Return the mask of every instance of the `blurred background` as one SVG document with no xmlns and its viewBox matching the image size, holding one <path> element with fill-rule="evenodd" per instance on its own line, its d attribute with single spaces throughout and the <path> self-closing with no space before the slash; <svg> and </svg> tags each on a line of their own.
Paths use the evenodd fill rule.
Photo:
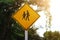
<svg viewBox="0 0 60 40">
<path fill-rule="evenodd" d="M 24 39 L 25 34 L 24 33 L 25 30 L 12 18 L 11 19 L 12 14 L 16 12 L 19 8 L 20 7 L 22 7 L 26 1 L 30 6 L 30 8 L 31 6 L 33 10 L 34 9 L 40 16 L 40 18 L 29 28 L 28 33 L 29 33 L 28 36 L 28 40 L 60 40 L 60 23 L 59 25 L 60 21 L 60 14 L 59 16 L 60 10 L 60 1 L 58 0 L 0 0 L 0 40 L 24 40 L 25 38 Z"/>
</svg>

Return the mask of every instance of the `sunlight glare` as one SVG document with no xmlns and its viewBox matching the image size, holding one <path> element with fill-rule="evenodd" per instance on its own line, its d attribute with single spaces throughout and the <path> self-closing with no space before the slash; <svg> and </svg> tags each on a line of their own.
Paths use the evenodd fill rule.
<svg viewBox="0 0 60 40">
<path fill-rule="evenodd" d="M 52 15 L 52 23 L 51 30 L 54 31 L 60 31 L 60 14 L 59 16 L 60 10 L 60 0 L 51 0 L 50 9 L 50 11 Z"/>
</svg>

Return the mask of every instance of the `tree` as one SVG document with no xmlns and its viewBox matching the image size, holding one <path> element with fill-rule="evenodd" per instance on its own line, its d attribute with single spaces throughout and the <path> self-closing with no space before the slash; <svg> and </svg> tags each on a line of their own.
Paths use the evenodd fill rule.
<svg viewBox="0 0 60 40">
<path fill-rule="evenodd" d="M 17 1 L 12 1 L 12 0 L 9 0 L 9 1 L 7 0 L 4 1 L 3 0 L 0 0 L 0 7 L 1 9 L 0 9 L 0 40 L 11 40 L 11 35 L 12 35 L 12 33 L 14 30 L 17 30 L 18 31 L 18 30 L 12 27 L 12 23 L 13 25 L 18 26 L 16 25 L 16 22 L 13 21 L 13 19 L 11 18 L 12 13 L 15 12 L 15 10 L 17 10 L 19 6 L 22 4 L 20 3 L 20 5 L 18 6 L 18 4 L 16 4 L 16 2 L 18 3 Z M 17 35 L 17 33 L 16 34 Z M 22 2 L 22 1 L 21 1 Z M 17 36 L 16 37 L 17 37 Z M 17 39 L 16 40 L 17 40 Z"/>
<path fill-rule="evenodd" d="M 48 31 L 44 33 L 44 39 L 47 40 L 51 40 L 52 36 L 52 32 L 50 31 Z"/>
<path fill-rule="evenodd" d="M 48 31 L 44 33 L 44 39 L 47 40 L 60 40 L 60 33 L 56 31 L 54 32 Z"/>
<path fill-rule="evenodd" d="M 27 40 L 42 40 L 40 39 L 41 37 L 39 35 L 38 36 L 36 32 L 37 28 L 35 30 L 33 27 L 29 29 L 29 39 Z M 43 39 L 43 38 L 42 37 L 42 39 Z"/>
</svg>

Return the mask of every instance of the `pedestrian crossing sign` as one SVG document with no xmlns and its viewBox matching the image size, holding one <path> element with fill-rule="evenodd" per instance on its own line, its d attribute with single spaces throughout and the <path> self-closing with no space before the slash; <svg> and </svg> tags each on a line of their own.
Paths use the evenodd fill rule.
<svg viewBox="0 0 60 40">
<path fill-rule="evenodd" d="M 12 15 L 12 18 L 16 20 L 25 30 L 28 30 L 31 25 L 41 16 L 36 13 L 38 12 L 35 12 L 27 3 L 20 8 L 22 9 L 20 9 L 15 13 Z"/>
</svg>

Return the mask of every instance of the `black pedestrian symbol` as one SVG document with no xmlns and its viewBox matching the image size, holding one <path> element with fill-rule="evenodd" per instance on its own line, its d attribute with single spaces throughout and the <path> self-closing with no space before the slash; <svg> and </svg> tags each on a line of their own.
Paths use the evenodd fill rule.
<svg viewBox="0 0 60 40">
<path fill-rule="evenodd" d="M 25 13 L 23 13 L 22 17 L 23 15 L 22 20 L 25 19 L 23 20 L 28 20 L 29 22 L 29 17 L 30 15 L 28 11 L 29 10 L 23 12 Z"/>
<path fill-rule="evenodd" d="M 25 15 L 25 11 L 22 16 L 24 17 L 21 19 L 25 19 L 26 13 Z"/>
</svg>

